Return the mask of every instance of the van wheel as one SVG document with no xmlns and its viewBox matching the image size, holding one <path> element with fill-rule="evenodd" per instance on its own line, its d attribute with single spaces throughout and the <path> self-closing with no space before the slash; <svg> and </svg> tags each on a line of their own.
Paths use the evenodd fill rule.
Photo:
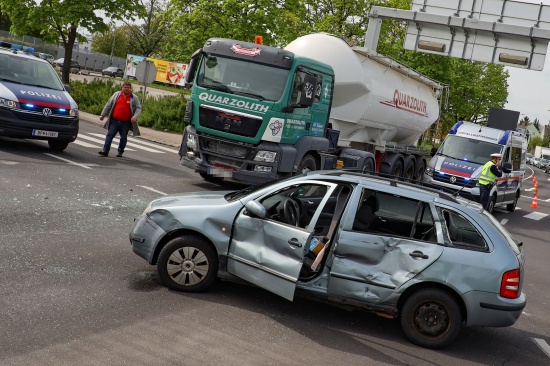
<svg viewBox="0 0 550 366">
<path fill-rule="evenodd" d="M 458 336 L 461 330 L 462 322 L 462 315 L 459 306 L 450 294 L 438 289 L 432 289 L 428 288 L 419 291 L 410 296 L 406 301 L 402 309 L 400 317 L 402 329 L 405 334 L 410 341 L 420 346 L 435 349 L 445 347 L 454 341 Z"/>
<path fill-rule="evenodd" d="M 519 192 L 515 195 L 513 203 L 507 205 L 507 207 L 506 207 L 509 212 L 514 212 L 518 201 L 519 196 Z"/>
<path fill-rule="evenodd" d="M 50 149 L 54 151 L 62 151 L 67 148 L 67 147 L 69 143 L 55 140 L 48 140 L 48 144 Z"/>
<path fill-rule="evenodd" d="M 183 235 L 170 240 L 162 250 L 158 258 L 157 269 L 161 281 L 168 287 L 173 290 L 187 292 L 198 292 L 203 291 L 212 285 L 217 276 L 218 266 L 218 259 L 215 251 L 209 243 L 203 238 L 192 235 Z"/>
<path fill-rule="evenodd" d="M 496 194 L 494 194 L 490 199 L 487 211 L 490 213 L 492 213 L 494 209 L 496 201 Z"/>
</svg>

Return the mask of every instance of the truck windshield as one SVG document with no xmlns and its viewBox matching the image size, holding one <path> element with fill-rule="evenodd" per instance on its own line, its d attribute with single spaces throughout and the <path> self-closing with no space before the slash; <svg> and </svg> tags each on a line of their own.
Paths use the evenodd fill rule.
<svg viewBox="0 0 550 366">
<path fill-rule="evenodd" d="M 206 54 L 202 59 L 199 68 L 197 81 L 197 85 L 205 88 L 212 89 L 234 94 L 239 94 L 262 100 L 277 101 L 281 99 L 284 89 L 289 77 L 289 70 L 243 60 L 224 57 L 210 54 Z"/>
<path fill-rule="evenodd" d="M 482 141 L 470 139 L 453 135 L 448 135 L 438 151 L 438 153 L 458 160 L 468 161 L 473 163 L 484 164 L 489 160 L 492 153 L 500 153 L 502 149 L 500 145 Z"/>
</svg>

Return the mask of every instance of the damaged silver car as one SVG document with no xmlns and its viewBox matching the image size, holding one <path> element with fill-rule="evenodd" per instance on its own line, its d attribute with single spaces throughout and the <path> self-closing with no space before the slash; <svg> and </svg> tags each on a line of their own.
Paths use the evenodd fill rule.
<svg viewBox="0 0 550 366">
<path fill-rule="evenodd" d="M 337 170 L 324 172 L 315 172 L 234 192 L 201 192 L 168 196 L 152 201 L 135 221 L 130 237 L 133 251 L 151 264 L 156 265 L 161 282 L 173 290 L 195 292 L 206 290 L 218 278 L 249 282 L 290 300 L 298 295 L 353 308 L 367 310 L 386 317 L 398 318 L 406 336 L 415 344 L 431 348 L 441 348 L 451 343 L 459 334 L 462 325 L 502 327 L 514 325 L 527 303 L 523 292 L 524 256 L 521 246 L 493 216 L 476 203 L 409 183 L 356 173 Z"/>
</svg>

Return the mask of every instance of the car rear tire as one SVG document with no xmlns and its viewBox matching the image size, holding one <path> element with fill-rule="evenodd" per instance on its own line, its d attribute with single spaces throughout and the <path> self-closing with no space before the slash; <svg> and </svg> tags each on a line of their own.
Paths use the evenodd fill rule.
<svg viewBox="0 0 550 366">
<path fill-rule="evenodd" d="M 462 314 L 458 305 L 451 295 L 444 291 L 439 289 L 431 289 L 427 288 L 419 291 L 410 296 L 406 301 L 402 309 L 400 318 L 402 329 L 409 340 L 413 343 L 423 347 L 435 349 L 441 348 L 446 346 L 453 342 L 458 336 L 461 330 L 462 324 Z"/>
<path fill-rule="evenodd" d="M 203 291 L 210 287 L 217 277 L 218 265 L 218 258 L 214 249 L 206 240 L 200 237 L 192 235 L 183 235 L 170 240 L 162 250 L 158 258 L 157 269 L 161 281 L 169 288 L 176 291 L 191 292 L 198 292 Z"/>
<path fill-rule="evenodd" d="M 48 140 L 48 144 L 50 149 L 54 151 L 62 151 L 66 149 L 69 143 L 67 142 L 60 141 L 54 140 Z"/>
</svg>

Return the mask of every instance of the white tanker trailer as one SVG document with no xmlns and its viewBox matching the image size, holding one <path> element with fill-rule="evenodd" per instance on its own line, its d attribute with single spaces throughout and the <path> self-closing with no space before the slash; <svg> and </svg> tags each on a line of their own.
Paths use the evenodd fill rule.
<svg viewBox="0 0 550 366">
<path fill-rule="evenodd" d="M 256 183 L 303 171 L 339 167 L 352 167 L 410 179 L 420 179 L 426 166 L 425 156 L 428 152 L 413 146 L 418 139 L 439 117 L 438 95 L 442 92 L 442 85 L 395 61 L 362 47 L 351 47 L 340 38 L 324 33 L 318 33 L 299 37 L 283 49 L 226 39 L 210 39 L 192 58 L 186 80 L 193 87 L 185 118 L 188 123 L 180 152 L 182 164 L 195 169 L 205 178 L 219 176 L 230 177 L 235 180 Z"/>
</svg>

